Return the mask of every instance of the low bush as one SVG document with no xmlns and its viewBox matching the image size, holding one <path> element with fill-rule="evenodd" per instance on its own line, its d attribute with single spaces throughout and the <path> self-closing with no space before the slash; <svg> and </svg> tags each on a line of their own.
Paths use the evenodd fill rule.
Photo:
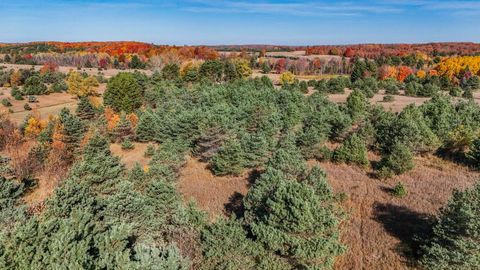
<svg viewBox="0 0 480 270">
<path fill-rule="evenodd" d="M 10 101 L 6 98 L 3 98 L 1 101 L 2 105 L 6 107 L 11 107 L 12 105 Z"/>
<path fill-rule="evenodd" d="M 392 190 L 392 195 L 396 196 L 397 197 L 401 197 L 399 198 L 406 196 L 408 192 L 406 187 L 403 183 L 399 182 L 394 186 L 394 188 Z"/>
<path fill-rule="evenodd" d="M 24 109 L 28 111 L 32 110 L 32 109 L 29 105 L 28 103 L 25 103 L 23 107 Z"/>
<path fill-rule="evenodd" d="M 152 157 L 155 153 L 155 146 L 153 144 L 149 144 L 146 149 L 144 155 L 146 157 Z"/>
<path fill-rule="evenodd" d="M 135 146 L 134 145 L 129 139 L 125 139 L 121 144 L 121 148 L 124 150 L 130 150 L 134 149 Z"/>
<path fill-rule="evenodd" d="M 392 95 L 388 94 L 383 97 L 383 102 L 391 102 L 395 101 L 395 97 Z"/>
</svg>

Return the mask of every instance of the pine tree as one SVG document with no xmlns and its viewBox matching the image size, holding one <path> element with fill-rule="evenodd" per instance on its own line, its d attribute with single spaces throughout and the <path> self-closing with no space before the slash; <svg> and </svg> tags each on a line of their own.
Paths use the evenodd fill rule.
<svg viewBox="0 0 480 270">
<path fill-rule="evenodd" d="M 336 149 L 333 156 L 334 161 L 342 163 L 353 164 L 364 167 L 368 165 L 369 163 L 367 156 L 367 150 L 365 144 L 362 139 L 355 132 L 343 142 L 341 146 Z"/>
<path fill-rule="evenodd" d="M 335 203 L 331 189 L 326 181 L 325 174 L 318 168 L 313 168 L 304 181 L 290 177 L 278 170 L 268 167 L 266 171 L 249 191 L 244 201 L 245 211 L 245 222 L 253 238 L 265 248 L 266 252 L 282 265 L 279 269 L 331 269 L 336 257 L 343 253 L 345 249 L 339 239 L 339 226 L 342 216 Z"/>
<path fill-rule="evenodd" d="M 138 140 L 144 142 L 150 141 L 154 141 L 158 140 L 157 135 L 158 125 L 160 121 L 160 120 L 157 116 L 152 110 L 148 109 L 148 110 L 144 111 L 140 116 L 138 124 L 137 124 L 135 132 Z"/>
<path fill-rule="evenodd" d="M 131 113 L 142 105 L 142 90 L 140 85 L 135 77 L 132 73 L 118 73 L 115 77 L 111 78 L 107 85 L 107 89 L 104 94 L 104 103 L 109 106 L 113 108 L 116 112 L 124 111 L 127 113 Z"/>
<path fill-rule="evenodd" d="M 230 139 L 222 145 L 219 151 L 215 154 L 211 160 L 211 167 L 213 172 L 217 175 L 228 175 L 230 174 L 237 175 L 241 173 L 245 165 L 244 154 L 242 150 L 241 145 L 236 139 Z"/>
<path fill-rule="evenodd" d="M 80 119 L 84 120 L 88 120 L 94 118 L 96 113 L 94 108 L 90 101 L 87 97 L 80 97 L 78 105 L 77 104 L 76 114 Z"/>
<path fill-rule="evenodd" d="M 452 269 L 477 269 L 480 261 L 480 244 L 479 240 L 480 224 L 480 184 L 477 183 L 473 188 L 463 191 L 454 191 L 453 195 L 445 207 L 441 209 L 439 214 L 433 227 L 433 234 L 426 240 L 426 244 L 422 248 L 423 254 L 420 260 L 420 265 L 427 269 L 443 270 Z"/>
<path fill-rule="evenodd" d="M 122 142 L 126 140 L 130 141 L 134 139 L 134 131 L 130 122 L 127 118 L 125 113 L 121 113 L 120 120 L 117 124 L 114 130 L 114 136 L 116 141 L 118 142 Z"/>
</svg>

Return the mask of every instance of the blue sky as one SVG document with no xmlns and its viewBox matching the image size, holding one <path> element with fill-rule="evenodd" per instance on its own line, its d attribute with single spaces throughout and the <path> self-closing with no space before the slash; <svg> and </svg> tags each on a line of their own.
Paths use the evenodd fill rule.
<svg viewBox="0 0 480 270">
<path fill-rule="evenodd" d="M 445 41 L 467 41 L 480 42 L 480 1 L 391 0 L 329 1 L 306 1 L 284 0 L 271 1 L 187 0 L 168 1 L 156 0 L 72 0 L 68 1 L 52 0 L 0 0 L 0 42 L 16 42 L 53 40 L 57 41 L 124 40 L 134 40 L 162 44 L 204 44 L 208 45 L 221 44 L 265 44 L 300 45 L 369 43 L 415 43 Z"/>
</svg>

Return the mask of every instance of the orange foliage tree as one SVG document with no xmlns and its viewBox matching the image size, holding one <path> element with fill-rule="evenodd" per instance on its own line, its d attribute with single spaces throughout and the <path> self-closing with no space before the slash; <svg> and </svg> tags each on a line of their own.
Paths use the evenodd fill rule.
<svg viewBox="0 0 480 270">
<path fill-rule="evenodd" d="M 401 82 L 403 82 L 409 75 L 413 73 L 412 69 L 406 66 L 400 66 L 398 69 L 397 80 Z"/>
</svg>

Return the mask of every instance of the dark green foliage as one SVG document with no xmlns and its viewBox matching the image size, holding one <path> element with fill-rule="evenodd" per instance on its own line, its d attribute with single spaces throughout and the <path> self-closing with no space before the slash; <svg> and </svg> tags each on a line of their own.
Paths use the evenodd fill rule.
<svg viewBox="0 0 480 270">
<path fill-rule="evenodd" d="M 348 96 L 347 101 L 347 110 L 351 117 L 353 121 L 356 121 L 360 120 L 364 117 L 367 112 L 368 106 L 369 105 L 368 101 L 363 93 L 358 90 L 355 90 Z"/>
<path fill-rule="evenodd" d="M 423 97 L 432 97 L 436 95 L 440 92 L 440 87 L 436 85 L 431 83 L 426 83 L 417 93 L 417 95 Z"/>
<path fill-rule="evenodd" d="M 408 146 L 414 153 L 419 152 L 426 152 L 435 150 L 440 144 L 439 139 L 431 129 L 419 108 L 413 105 L 409 105 L 397 116 L 387 113 L 382 113 L 373 123 L 377 132 L 376 139 L 378 146 L 383 153 L 389 153 L 396 142 L 402 143 Z"/>
<path fill-rule="evenodd" d="M 57 81 L 52 84 L 51 87 L 51 91 L 57 93 L 59 93 L 64 92 L 68 90 L 68 86 L 64 80 L 60 80 L 62 81 Z"/>
<path fill-rule="evenodd" d="M 358 80 L 362 79 L 367 68 L 365 62 L 361 60 L 357 59 L 355 59 L 355 61 L 353 65 L 353 69 L 351 75 L 351 79 L 350 77 L 351 82 L 355 82 Z"/>
<path fill-rule="evenodd" d="M 300 91 L 303 93 L 307 93 L 308 91 L 308 86 L 306 81 L 301 81 L 299 84 Z"/>
<path fill-rule="evenodd" d="M 369 162 L 367 156 L 367 150 L 365 144 L 362 139 L 355 133 L 351 134 L 335 151 L 333 157 L 333 161 L 341 163 L 353 164 L 364 167 L 368 166 Z"/>
<path fill-rule="evenodd" d="M 140 141 L 146 142 L 149 141 L 153 141 L 157 138 L 156 131 L 157 126 L 160 120 L 154 112 L 150 110 L 146 110 L 140 115 L 139 120 L 139 121 L 136 127 L 136 131 L 137 139 Z"/>
<path fill-rule="evenodd" d="M 95 110 L 95 109 L 88 98 L 89 97 L 80 97 L 80 99 L 76 109 L 76 114 L 80 119 L 84 120 L 88 120 L 94 118 L 96 113 Z"/>
<path fill-rule="evenodd" d="M 47 86 L 42 82 L 40 77 L 36 75 L 33 75 L 26 80 L 25 83 L 23 90 L 26 95 L 41 95 L 46 94 L 47 90 Z"/>
<path fill-rule="evenodd" d="M 405 94 L 409 96 L 416 96 L 420 94 L 418 93 L 423 93 L 423 85 L 417 82 L 413 81 L 406 83 L 406 87 Z"/>
<path fill-rule="evenodd" d="M 388 94 L 393 95 L 397 95 L 399 94 L 399 90 L 400 90 L 398 86 L 394 83 L 390 83 L 386 85 L 385 89 L 385 93 Z"/>
<path fill-rule="evenodd" d="M 206 60 L 201 66 L 199 70 L 199 75 L 201 78 L 205 78 L 210 80 L 214 82 L 218 82 L 222 80 L 224 66 L 223 63 L 217 60 Z"/>
<path fill-rule="evenodd" d="M 19 89 L 18 87 L 14 86 L 13 86 L 11 90 L 11 96 L 16 100 L 22 100 L 24 99 L 22 95 L 22 93 Z"/>
<path fill-rule="evenodd" d="M 480 224 L 480 184 L 477 183 L 474 187 L 464 191 L 454 191 L 453 195 L 445 207 L 441 209 L 434 225 L 432 235 L 427 239 L 426 244 L 422 247 L 423 255 L 420 260 L 420 264 L 426 269 L 477 269 L 480 261 L 480 244 L 479 240 Z"/>
<path fill-rule="evenodd" d="M 202 269 L 209 270 L 213 269 L 236 270 L 246 270 L 255 269 L 258 260 L 262 259 L 262 247 L 254 241 L 248 238 L 247 237 L 247 233 L 243 228 L 240 222 L 233 219 L 225 220 L 220 218 L 220 220 L 209 226 L 204 229 L 201 236 L 202 241 L 204 261 L 202 263 Z"/>
<path fill-rule="evenodd" d="M 147 157 L 152 157 L 154 155 L 155 151 L 155 146 L 152 144 L 148 144 L 148 145 L 144 153 L 144 156 Z"/>
<path fill-rule="evenodd" d="M 28 111 L 32 110 L 32 109 L 28 103 L 25 103 L 23 107 L 26 111 Z"/>
<path fill-rule="evenodd" d="M 71 114 L 68 109 L 64 108 L 60 114 L 60 120 L 63 125 L 63 139 L 67 146 L 74 148 L 78 146 L 82 138 L 85 131 L 85 127 L 80 118 L 76 116 Z"/>
<path fill-rule="evenodd" d="M 391 194 L 397 197 L 403 197 L 407 195 L 407 191 L 406 187 L 403 183 L 399 182 L 393 187 Z"/>
<path fill-rule="evenodd" d="M 263 246 L 265 253 L 271 256 L 267 263 L 268 269 L 328 269 L 332 268 L 335 258 L 343 252 L 344 248 L 339 241 L 338 226 L 341 219 L 341 215 L 334 203 L 332 192 L 326 181 L 325 175 L 318 167 L 311 170 L 303 180 L 293 178 L 276 169 L 268 167 L 266 171 L 249 191 L 244 201 L 245 210 L 245 220 L 248 230 L 257 242 Z"/>
<path fill-rule="evenodd" d="M 397 142 L 393 147 L 389 153 L 384 155 L 379 163 L 379 167 L 376 175 L 380 178 L 388 178 L 394 175 L 399 175 L 410 170 L 414 167 L 413 159 L 413 155 L 411 151 L 408 147 L 401 143 Z"/>
<path fill-rule="evenodd" d="M 162 77 L 167 80 L 177 80 L 180 76 L 180 69 L 178 65 L 176 64 L 168 64 L 167 66 L 166 64 L 162 70 Z"/>
<path fill-rule="evenodd" d="M 386 94 L 383 98 L 383 102 L 391 102 L 395 101 L 395 97 L 392 95 L 387 94 L 387 96 Z"/>
<path fill-rule="evenodd" d="M 465 89 L 462 94 L 462 97 L 468 99 L 473 99 L 473 93 L 471 89 Z"/>
<path fill-rule="evenodd" d="M 38 102 L 37 97 L 32 95 L 29 95 L 28 98 L 28 102 L 30 103 L 34 103 Z"/>
<path fill-rule="evenodd" d="M 122 141 L 121 146 L 122 150 L 131 150 L 135 148 L 134 144 L 128 139 L 126 139 Z"/>
<path fill-rule="evenodd" d="M 462 93 L 462 89 L 460 87 L 456 86 L 453 86 L 449 88 L 449 95 L 453 97 L 459 97 Z"/>
<path fill-rule="evenodd" d="M 231 174 L 236 175 L 240 174 L 245 166 L 245 159 L 243 150 L 240 143 L 235 139 L 230 139 L 224 143 L 218 152 L 213 157 L 211 161 L 211 167 L 213 172 L 217 175 L 226 175 Z"/>
<path fill-rule="evenodd" d="M 267 74 L 271 71 L 271 67 L 269 63 L 267 61 L 263 61 L 265 62 L 262 62 L 261 67 L 262 73 Z"/>
<path fill-rule="evenodd" d="M 11 107 L 12 105 L 10 101 L 6 98 L 3 98 L 1 101 L 2 105 L 6 107 Z"/>
<path fill-rule="evenodd" d="M 476 166 L 480 167 L 480 138 L 476 138 L 472 143 L 470 147 L 470 151 L 468 155 L 474 162 L 476 165 Z"/>
<path fill-rule="evenodd" d="M 140 59 L 137 55 L 133 55 L 132 59 L 131 60 L 128 64 L 128 67 L 131 69 L 144 69 L 146 66 L 146 64 L 140 60 Z"/>
<path fill-rule="evenodd" d="M 142 89 L 140 84 L 136 77 L 131 73 L 119 73 L 114 77 L 110 79 L 107 85 L 107 89 L 104 94 L 104 104 L 111 107 L 117 111 L 124 111 L 127 113 L 131 113 L 142 105 Z"/>
</svg>

